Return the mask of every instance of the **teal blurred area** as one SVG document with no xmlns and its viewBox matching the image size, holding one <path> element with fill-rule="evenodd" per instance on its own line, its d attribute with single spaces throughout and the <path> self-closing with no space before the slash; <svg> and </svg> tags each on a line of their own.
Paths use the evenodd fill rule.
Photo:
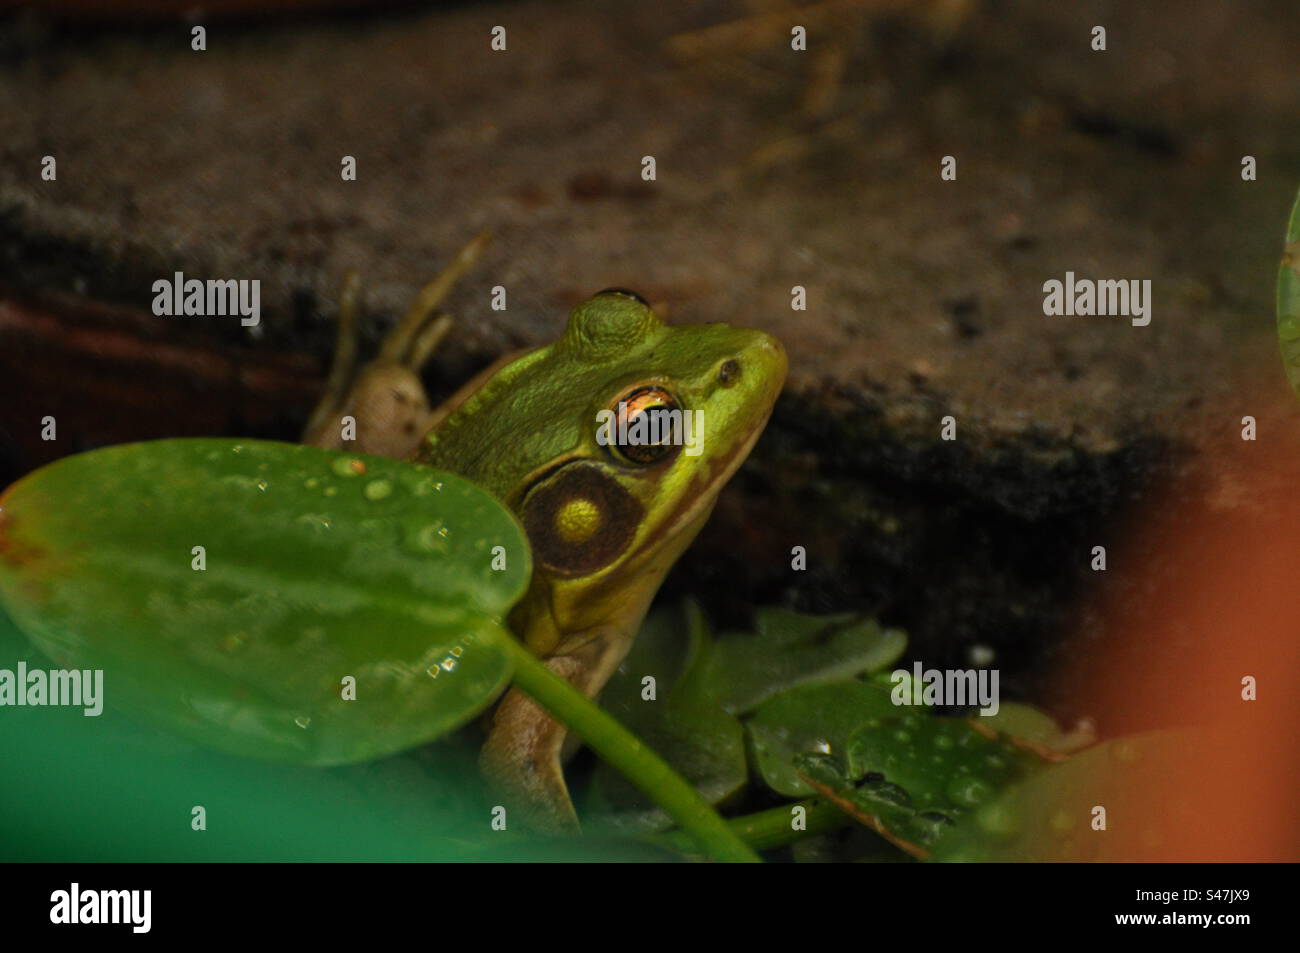
<svg viewBox="0 0 1300 953">
<path fill-rule="evenodd" d="M 0 707 L 0 861 L 403 861 L 509 859 L 519 838 L 514 832 L 491 830 L 491 806 L 480 784 L 473 738 L 457 739 L 370 763 L 330 769 L 296 767 L 239 758 L 201 749 L 160 733 L 112 709 L 113 687 L 106 681 L 103 691 L 108 701 L 99 717 L 86 717 L 81 707 Z M 0 608 L 0 668 L 15 671 L 20 660 L 30 669 L 56 667 L 35 649 Z M 192 830 L 193 808 L 206 810 L 206 830 Z"/>
</svg>

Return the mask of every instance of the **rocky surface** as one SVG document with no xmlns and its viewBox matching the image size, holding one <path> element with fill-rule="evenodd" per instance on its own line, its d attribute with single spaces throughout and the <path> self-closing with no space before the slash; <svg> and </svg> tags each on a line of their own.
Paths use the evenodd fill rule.
<svg viewBox="0 0 1300 953">
<path fill-rule="evenodd" d="M 1087 640 L 1088 550 L 1120 533 L 1125 516 L 1173 494 L 1201 492 L 1184 474 L 1256 415 L 1263 433 L 1300 424 L 1277 357 L 1271 292 L 1300 158 L 1300 88 L 1292 79 L 1300 25 L 1282 2 L 820 3 L 789 21 L 752 19 L 748 3 L 502 3 L 210 25 L 206 53 L 190 50 L 188 24 L 165 21 L 90 27 L 15 15 L 0 27 L 0 275 L 11 301 L 0 308 L 0 407 L 12 477 L 55 453 L 125 439 L 199 432 L 291 437 L 308 410 L 332 343 L 336 288 L 347 268 L 363 271 L 373 340 L 460 245 L 484 227 L 496 236 L 488 254 L 446 303 L 460 325 L 429 375 L 440 395 L 505 349 L 551 340 L 573 302 L 606 285 L 633 287 L 667 307 L 672 320 L 741 322 L 777 333 L 791 354 L 791 381 L 766 438 L 670 588 L 713 595 L 723 617 L 750 600 L 785 599 L 810 608 L 870 607 L 911 628 L 917 648 L 940 662 L 962 662 L 976 644 L 994 648 L 1022 693 L 1063 648 Z M 261 279 L 262 326 L 148 315 L 153 280 L 173 274 Z M 1117 317 L 1044 317 L 1042 282 L 1066 275 L 1151 280 L 1154 309 L 1147 328 Z M 42 414 L 57 413 L 65 440 L 54 450 L 30 436 Z M 788 22 L 808 22 L 809 52 L 789 50 Z M 810 548 L 807 574 L 788 571 L 794 544 Z M 58 157 L 57 182 L 39 180 L 40 157 Z M 358 181 L 340 181 L 341 156 L 357 157 Z M 509 51 L 491 51 L 489 30 L 505 25 Z M 508 289 L 508 311 L 487 307 L 494 285 Z M 807 311 L 790 310 L 792 286 L 807 288 Z M 957 158 L 957 181 L 939 178 L 942 156 Z M 939 439 L 943 416 L 956 418 L 958 441 Z M 1107 28 L 1107 51 L 1089 48 L 1095 24 Z M 1258 181 L 1241 181 L 1244 155 L 1256 157 Z M 656 158 L 656 181 L 640 177 L 645 155 Z"/>
</svg>

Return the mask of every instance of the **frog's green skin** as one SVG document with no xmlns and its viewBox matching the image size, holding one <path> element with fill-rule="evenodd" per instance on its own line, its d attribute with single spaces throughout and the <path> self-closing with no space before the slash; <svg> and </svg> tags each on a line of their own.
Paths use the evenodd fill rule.
<svg viewBox="0 0 1300 953">
<path fill-rule="evenodd" d="M 494 493 L 518 514 L 527 531 L 536 568 L 527 594 L 510 615 L 511 629 L 554 670 L 590 696 L 598 693 L 628 651 L 649 604 L 667 572 L 707 519 L 722 487 L 742 462 L 765 425 L 785 377 L 787 359 L 778 341 L 765 333 L 718 324 L 669 327 L 640 299 L 625 292 L 603 292 L 575 308 L 560 340 L 492 369 L 424 422 L 434 425 L 413 452 L 415 461 L 460 474 Z M 511 689 L 498 706 L 481 761 L 510 809 L 518 809 L 536 826 L 555 830 L 577 823 L 560 767 L 565 731 L 522 693 Z M 597 444 L 598 414 L 646 386 L 658 387 L 681 408 L 704 412 L 702 452 L 690 456 L 680 447 L 651 463 L 636 463 L 618 449 Z M 366 386 L 405 395 L 419 385 L 412 368 L 390 365 Z M 389 414 L 380 426 L 410 432 L 412 420 Z M 337 406 L 361 408 L 365 400 L 335 402 Z M 369 426 L 358 416 L 358 440 Z M 400 405 L 423 407 L 402 397 Z"/>
</svg>

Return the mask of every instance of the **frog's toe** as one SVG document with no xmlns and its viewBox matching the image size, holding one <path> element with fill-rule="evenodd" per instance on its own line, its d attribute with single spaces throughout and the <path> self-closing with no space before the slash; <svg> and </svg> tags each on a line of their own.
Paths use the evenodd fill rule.
<svg viewBox="0 0 1300 953">
<path fill-rule="evenodd" d="M 446 268 L 420 290 L 408 311 L 383 341 L 380 358 L 415 368 L 420 367 L 449 328 L 449 320 L 437 309 L 456 282 L 473 266 L 490 240 L 490 234 L 485 230 L 465 245 Z"/>
<path fill-rule="evenodd" d="M 434 313 L 416 333 L 410 349 L 402 362 L 405 366 L 413 371 L 418 371 L 423 368 L 439 345 L 450 331 L 453 325 L 452 318 L 440 313 Z"/>
</svg>

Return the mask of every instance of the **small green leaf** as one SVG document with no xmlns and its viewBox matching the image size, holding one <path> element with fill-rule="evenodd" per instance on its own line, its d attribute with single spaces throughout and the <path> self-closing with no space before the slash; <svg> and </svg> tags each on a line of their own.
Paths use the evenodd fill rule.
<svg viewBox="0 0 1300 953">
<path fill-rule="evenodd" d="M 917 812 L 936 812 L 954 819 L 995 798 L 1002 790 L 1046 764 L 1040 757 L 1001 737 L 991 737 L 975 729 L 963 719 L 938 716 L 925 709 L 903 708 L 884 718 L 874 719 L 856 728 L 847 742 L 847 762 L 851 780 L 875 775 L 906 790 Z"/>
<path fill-rule="evenodd" d="M 17 482 L 0 500 L 0 594 L 19 628 L 62 666 L 103 670 L 107 703 L 131 709 L 185 736 L 236 754 L 323 765 L 375 758 L 426 742 L 464 723 L 493 700 L 511 676 L 508 655 L 499 645 L 505 613 L 524 591 L 531 569 L 526 541 L 516 519 L 492 496 L 459 477 L 396 461 L 271 442 L 200 439 L 117 446 L 62 459 Z M 507 569 L 493 571 L 494 547 L 506 553 Z M 343 679 L 355 678 L 355 700 L 343 699 Z"/>
<path fill-rule="evenodd" d="M 798 755 L 794 760 L 795 769 L 816 791 L 863 826 L 876 832 L 900 849 L 918 859 L 929 859 L 929 848 L 953 823 L 950 817 L 940 812 L 924 811 L 917 807 L 906 789 L 875 774 L 855 783 L 848 775 L 842 762 L 831 755 Z"/>
<path fill-rule="evenodd" d="M 742 788 L 747 780 L 744 732 L 736 716 L 752 711 L 763 701 L 794 686 L 825 682 L 840 682 L 889 665 L 905 650 L 905 636 L 857 614 L 814 616 L 780 608 L 758 609 L 754 632 L 729 633 L 713 641 L 697 606 L 688 603 L 684 609 L 662 610 L 649 616 L 629 655 L 606 689 L 601 702 L 696 786 L 705 799 L 718 804 Z M 592 803 L 619 830 L 652 830 L 662 828 L 667 819 L 616 774 L 599 768 L 594 778 Z M 642 679 L 649 674 L 656 679 L 657 701 L 642 699 Z M 787 782 L 806 790 L 794 775 L 786 758 Z"/>
<path fill-rule="evenodd" d="M 1280 349 L 1286 373 L 1294 391 L 1300 396 L 1300 197 L 1292 209 L 1287 231 L 1282 259 L 1279 269 L 1276 290 L 1277 327 Z"/>
<path fill-rule="evenodd" d="M 1015 784 L 1050 766 L 1045 760 L 1006 738 L 978 730 L 963 719 L 939 716 L 922 708 L 897 708 L 892 715 L 871 717 L 853 730 L 837 756 L 829 753 L 793 754 L 792 767 L 803 782 L 861 823 L 913 856 L 927 860 L 932 849 L 949 837 Z"/>
<path fill-rule="evenodd" d="M 601 700 L 605 708 L 687 780 L 711 804 L 719 803 L 741 789 L 748 780 L 743 727 L 708 695 L 699 673 L 699 662 L 710 654 L 710 640 L 707 626 L 698 607 L 689 602 L 682 608 L 664 609 L 649 616 L 627 658 L 609 682 Z M 592 808 L 602 815 L 600 825 L 623 833 L 661 830 L 670 825 L 669 817 L 619 774 L 602 762 L 593 776 L 590 799 Z M 644 699 L 643 678 L 655 677 L 655 700 Z"/>
<path fill-rule="evenodd" d="M 1095 732 L 1085 723 L 1070 732 L 1063 731 L 1050 715 L 1030 705 L 1003 701 L 996 715 L 980 717 L 979 721 L 990 729 L 1053 752 L 1068 753 L 1087 747 L 1095 742 Z"/>
<path fill-rule="evenodd" d="M 845 758 L 849 739 L 857 728 L 872 721 L 893 716 L 897 710 L 891 700 L 890 686 L 876 682 L 849 681 L 841 683 L 801 686 L 779 694 L 759 707 L 747 724 L 756 769 L 768 786 L 779 793 L 799 797 L 806 797 L 812 791 L 798 776 L 792 760 L 798 754 L 825 754 Z"/>
<path fill-rule="evenodd" d="M 786 692 L 762 705 L 748 724 L 756 765 L 767 785 L 782 794 L 805 796 L 809 791 L 794 763 L 797 758 L 833 756 L 849 782 L 858 782 L 869 775 L 908 792 L 909 804 L 918 813 L 940 813 L 953 819 L 986 802 L 1045 763 L 1040 756 L 1020 746 L 1007 736 L 988 736 L 961 718 L 939 716 L 927 708 L 893 705 L 891 685 L 880 676 L 870 681 L 802 687 Z M 1019 723 L 1030 724 L 1031 718 L 1024 714 Z M 1043 723 L 1032 718 L 1032 725 L 1042 728 Z"/>
<path fill-rule="evenodd" d="M 778 608 L 759 609 L 754 633 L 724 633 L 713 646 L 702 676 L 710 682 L 710 692 L 726 711 L 739 715 L 750 711 L 774 695 L 802 684 L 842 680 L 882 669 L 900 657 L 906 646 L 906 637 L 900 630 L 884 629 L 874 620 L 857 615 L 813 616 Z"/>
</svg>

